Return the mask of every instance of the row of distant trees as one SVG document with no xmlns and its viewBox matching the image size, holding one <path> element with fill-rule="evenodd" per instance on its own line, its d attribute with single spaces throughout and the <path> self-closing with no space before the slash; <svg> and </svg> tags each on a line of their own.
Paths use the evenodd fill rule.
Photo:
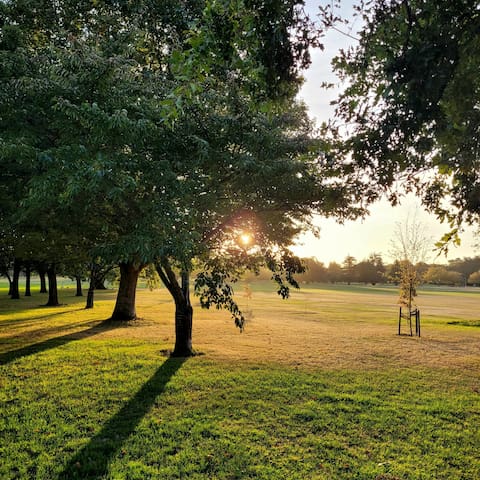
<svg viewBox="0 0 480 480">
<path fill-rule="evenodd" d="M 363 283 L 367 284 L 388 283 L 399 284 L 401 275 L 401 265 L 398 260 L 390 264 L 384 264 L 381 254 L 372 253 L 369 257 L 361 261 L 357 261 L 353 256 L 348 255 L 341 264 L 331 261 L 328 266 L 314 258 L 305 259 L 307 271 L 298 277 L 300 281 L 309 282 L 352 283 Z M 421 261 L 414 266 L 420 282 L 426 284 L 460 286 L 471 285 L 480 286 L 480 255 L 476 257 L 450 260 L 446 265 L 430 264 Z"/>
<path fill-rule="evenodd" d="M 381 254 L 373 253 L 367 258 L 358 262 L 355 257 L 348 255 L 341 264 L 336 262 L 331 262 L 327 265 L 315 258 L 307 258 L 303 260 L 305 267 L 305 272 L 297 275 L 297 279 L 301 282 L 340 283 L 358 283 L 371 284 L 386 283 L 399 284 L 401 275 L 401 262 L 395 261 L 389 265 L 384 263 Z M 415 271 L 421 283 L 437 285 L 463 286 L 467 285 L 480 286 L 480 256 L 454 259 L 443 265 L 420 262 L 415 265 Z M 25 278 L 26 288 L 26 296 L 30 296 L 30 274 L 40 276 L 40 291 L 47 293 L 45 278 L 46 271 L 41 264 L 24 264 L 19 273 Z M 59 274 L 76 281 L 77 285 L 76 295 L 83 296 L 82 281 L 89 279 L 87 270 L 81 275 L 67 264 L 60 267 Z M 113 282 L 119 274 L 117 269 L 112 265 L 98 272 L 94 289 L 105 289 L 105 281 Z M 249 281 L 270 279 L 272 273 L 266 269 L 258 274 L 251 273 L 245 278 Z M 6 277 L 12 286 L 13 265 L 0 265 L 0 276 Z M 147 268 L 142 275 L 149 284 L 157 286 L 154 276 Z M 18 285 L 15 285 L 18 293 Z"/>
</svg>

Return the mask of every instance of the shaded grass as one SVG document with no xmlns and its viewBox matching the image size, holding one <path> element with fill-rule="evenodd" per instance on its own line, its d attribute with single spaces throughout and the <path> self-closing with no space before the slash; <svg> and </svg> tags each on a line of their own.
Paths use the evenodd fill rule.
<svg viewBox="0 0 480 480">
<path fill-rule="evenodd" d="M 102 322 L 92 322 L 94 325 L 84 330 L 78 331 L 68 334 L 59 336 L 55 336 L 46 340 L 26 346 L 14 350 L 10 350 L 0 353 L 0 365 L 3 365 L 24 357 L 37 354 L 41 352 L 62 346 L 72 341 L 84 339 L 100 333 L 106 330 L 119 327 L 115 323 L 106 321 Z M 58 328 L 54 331 L 58 333 L 59 329 Z M 30 333 L 27 337 L 33 337 Z M 34 333 L 38 334 L 38 330 Z"/>
<path fill-rule="evenodd" d="M 255 312 L 245 334 L 236 333 L 227 314 L 196 312 L 194 334 L 196 346 L 207 354 L 184 361 L 163 358 L 161 351 L 172 347 L 172 308 L 164 292 L 139 291 L 138 311 L 145 319 L 118 329 L 102 322 L 112 312 L 112 292 L 99 292 L 97 309 L 80 311 L 83 300 L 69 300 L 66 308 L 43 312 L 33 308 L 35 300 L 25 299 L 18 303 L 0 298 L 0 338 L 3 364 L 0 371 L 0 478 L 5 479 L 249 479 L 355 479 L 359 480 L 480 479 L 478 452 L 480 419 L 478 334 L 472 329 L 445 323 L 453 311 L 469 311 L 470 301 L 435 303 L 425 297 L 426 305 L 446 314 L 429 319 L 425 339 L 399 338 L 394 333 L 395 294 L 311 288 L 295 293 L 289 302 L 281 302 L 271 288 L 255 290 L 252 299 L 239 298 Z M 442 357 L 442 368 L 437 368 L 434 358 L 425 354 Z M 349 354 L 362 358 L 365 362 L 351 361 Z"/>
<path fill-rule="evenodd" d="M 168 358 L 124 406 L 103 426 L 102 430 L 95 435 L 70 461 L 59 477 L 67 479 L 78 478 L 98 478 L 107 474 L 110 461 L 119 451 L 126 441 L 134 432 L 137 426 L 152 407 L 159 395 L 164 391 L 169 380 L 181 366 L 185 359 L 180 358 Z M 127 452 L 123 449 L 119 452 L 123 455 Z"/>
<path fill-rule="evenodd" d="M 471 327 L 480 327 L 480 320 L 476 321 L 468 321 L 461 320 L 457 321 L 452 321 L 446 322 L 450 325 L 461 325 Z"/>
</svg>

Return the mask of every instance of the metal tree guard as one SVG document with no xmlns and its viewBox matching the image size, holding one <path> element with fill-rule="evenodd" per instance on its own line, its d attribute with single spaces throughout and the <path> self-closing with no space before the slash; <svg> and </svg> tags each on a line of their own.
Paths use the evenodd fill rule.
<svg viewBox="0 0 480 480">
<path fill-rule="evenodd" d="M 412 317 L 416 318 L 415 319 L 415 335 L 419 337 L 421 336 L 420 317 L 420 312 L 418 308 L 411 309 L 414 304 L 413 300 L 414 294 L 414 287 L 412 282 L 410 282 L 407 303 L 408 312 L 402 312 L 402 306 L 400 306 L 399 312 L 398 331 L 398 335 L 401 335 L 401 323 L 402 319 L 406 320 L 410 330 L 410 336 L 413 336 L 412 323 Z"/>
</svg>

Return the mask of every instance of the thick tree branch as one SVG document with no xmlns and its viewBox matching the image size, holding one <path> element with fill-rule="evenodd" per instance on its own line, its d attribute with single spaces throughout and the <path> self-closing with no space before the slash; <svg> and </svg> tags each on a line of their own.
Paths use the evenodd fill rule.
<svg viewBox="0 0 480 480">
<path fill-rule="evenodd" d="M 155 264 L 157 272 L 168 290 L 176 302 L 185 302 L 185 297 L 181 287 L 179 284 L 175 274 L 172 269 L 168 261 L 165 257 L 160 258 L 160 262 Z"/>
<path fill-rule="evenodd" d="M 161 280 L 165 286 L 173 297 L 173 293 L 171 285 L 167 277 L 160 264 L 156 262 L 155 264 L 155 268 Z"/>
</svg>

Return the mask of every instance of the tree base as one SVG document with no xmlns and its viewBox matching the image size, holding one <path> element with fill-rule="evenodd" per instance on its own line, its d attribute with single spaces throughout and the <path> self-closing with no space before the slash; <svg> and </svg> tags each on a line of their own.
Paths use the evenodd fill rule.
<svg viewBox="0 0 480 480">
<path fill-rule="evenodd" d="M 115 311 L 109 319 L 108 318 L 109 321 L 122 322 L 134 321 L 138 319 L 139 318 L 135 315 L 128 314 L 122 313 L 115 313 Z"/>
<path fill-rule="evenodd" d="M 188 349 L 183 349 L 179 350 L 175 349 L 172 353 L 171 351 L 170 357 L 175 358 L 185 358 L 192 357 L 198 355 L 194 350 Z"/>
</svg>

